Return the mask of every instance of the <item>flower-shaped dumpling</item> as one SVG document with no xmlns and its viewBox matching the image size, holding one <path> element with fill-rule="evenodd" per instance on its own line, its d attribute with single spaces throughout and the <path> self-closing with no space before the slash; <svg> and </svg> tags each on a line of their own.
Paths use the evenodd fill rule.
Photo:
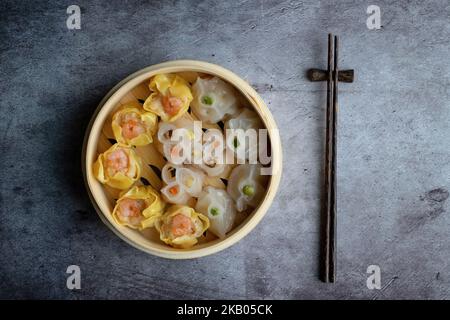
<svg viewBox="0 0 450 320">
<path fill-rule="evenodd" d="M 118 224 L 141 230 L 150 227 L 154 226 L 155 221 L 160 217 L 161 217 L 164 211 L 165 204 L 161 199 L 158 193 L 150 186 L 135 186 L 122 195 L 117 201 L 113 213 L 113 218 Z"/>
<path fill-rule="evenodd" d="M 194 100 L 192 102 L 192 108 L 196 116 L 201 120 L 210 123 L 216 123 L 222 120 L 227 115 L 235 115 L 238 111 L 237 101 L 234 90 L 229 84 L 217 77 L 211 77 L 213 78 L 206 79 L 198 78 L 193 87 Z"/>
<path fill-rule="evenodd" d="M 203 133 L 202 128 L 198 121 L 194 121 L 183 117 L 171 122 L 160 122 L 157 136 L 159 141 L 162 145 L 162 152 L 167 159 L 169 161 L 176 164 L 189 163 L 195 162 L 195 157 L 201 157 L 201 141 Z"/>
<path fill-rule="evenodd" d="M 156 221 L 155 226 L 160 233 L 160 239 L 167 244 L 177 248 L 190 248 L 198 242 L 198 238 L 209 228 L 210 222 L 208 218 L 202 214 L 198 213 L 191 207 L 179 205 L 172 205 L 161 218 Z"/>
<path fill-rule="evenodd" d="M 264 128 L 262 121 L 258 115 L 253 111 L 245 108 L 238 116 L 225 122 L 225 127 L 227 140 L 226 141 L 226 147 L 235 154 L 238 160 L 250 159 L 250 163 L 256 163 L 258 156 L 258 152 L 261 154 L 265 149 L 266 144 L 258 143 L 259 135 L 259 131 L 257 130 Z"/>
<path fill-rule="evenodd" d="M 193 98 L 191 91 L 187 82 L 179 76 L 174 74 L 161 74 L 154 76 L 149 85 L 149 87 L 152 91 L 151 95 L 145 100 L 143 107 L 145 110 L 153 112 L 161 117 L 164 122 L 169 122 L 174 121 L 183 115 L 188 110 L 189 105 Z"/>
<path fill-rule="evenodd" d="M 236 209 L 233 200 L 225 190 L 215 188 L 208 185 L 199 197 L 195 209 L 198 212 L 205 214 L 210 220 L 210 226 L 209 230 L 220 238 L 224 238 L 227 232 L 229 232 L 233 226 L 236 216 Z"/>
<path fill-rule="evenodd" d="M 127 146 L 116 143 L 103 153 L 99 155 L 93 166 L 93 172 L 96 178 L 102 183 L 121 190 L 127 189 L 133 185 L 133 183 L 139 179 L 141 175 L 141 161 L 132 148 Z"/>
<path fill-rule="evenodd" d="M 236 207 L 239 212 L 246 210 L 249 207 L 256 208 L 260 203 L 266 192 L 265 186 L 267 178 L 267 176 L 260 175 L 262 166 L 258 164 L 244 164 L 238 166 L 231 172 L 227 187 L 227 193 L 236 201 Z"/>
<path fill-rule="evenodd" d="M 112 127 L 115 138 L 119 143 L 137 146 L 141 146 L 149 144 L 153 142 L 152 135 L 156 132 L 157 126 L 157 116 L 151 112 L 145 112 L 135 107 L 126 107 L 121 109 L 114 114 L 112 122 Z"/>
</svg>

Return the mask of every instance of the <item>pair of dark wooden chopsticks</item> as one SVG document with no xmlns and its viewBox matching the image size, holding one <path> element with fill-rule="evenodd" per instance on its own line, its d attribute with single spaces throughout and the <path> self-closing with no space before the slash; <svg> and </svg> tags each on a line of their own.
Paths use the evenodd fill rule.
<svg viewBox="0 0 450 320">
<path fill-rule="evenodd" d="M 323 219 L 323 232 L 321 242 L 321 278 L 324 282 L 331 283 L 335 282 L 336 270 L 336 163 L 337 133 L 338 90 L 338 82 L 353 82 L 354 70 L 347 70 L 339 71 L 338 67 L 339 49 L 339 37 L 328 34 L 328 59 L 327 70 L 309 69 L 308 76 L 311 81 L 327 81 L 327 98 L 326 121 L 326 136 L 325 165 L 324 194 Z"/>
</svg>

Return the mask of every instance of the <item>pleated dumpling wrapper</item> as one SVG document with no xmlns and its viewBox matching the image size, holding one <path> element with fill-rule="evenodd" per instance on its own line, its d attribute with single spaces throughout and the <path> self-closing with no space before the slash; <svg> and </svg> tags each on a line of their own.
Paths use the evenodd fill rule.
<svg viewBox="0 0 450 320">
<path fill-rule="evenodd" d="M 228 182 L 227 189 L 228 194 L 235 200 L 237 210 L 241 212 L 247 209 L 248 207 L 255 208 L 260 204 L 266 192 L 266 187 L 268 176 L 261 175 L 261 170 L 262 166 L 259 164 L 243 164 L 234 168 L 230 175 Z"/>
<path fill-rule="evenodd" d="M 236 216 L 236 209 L 233 200 L 225 190 L 215 188 L 208 185 L 199 197 L 195 209 L 198 212 L 205 214 L 210 220 L 211 225 L 209 229 L 210 231 L 220 238 L 224 238 L 228 232 L 232 229 Z"/>
<path fill-rule="evenodd" d="M 156 113 L 146 112 L 135 107 L 126 107 L 119 110 L 114 114 L 112 122 L 112 128 L 115 138 L 119 143 L 134 146 L 142 146 L 147 145 L 153 142 L 152 135 L 156 132 L 158 125 Z"/>
<path fill-rule="evenodd" d="M 186 117 L 182 117 L 172 122 L 160 122 L 158 132 L 157 134 L 158 140 L 161 144 L 161 151 L 167 159 L 169 161 L 176 164 L 189 163 L 195 162 L 195 157 L 201 157 L 201 141 L 203 134 L 201 125 Z"/>
<path fill-rule="evenodd" d="M 242 161 L 248 159 L 250 163 L 256 163 L 259 154 L 265 154 L 267 147 L 267 142 L 259 139 L 261 139 L 259 130 L 264 128 L 263 122 L 257 114 L 257 113 L 251 110 L 244 108 L 238 116 L 225 122 L 226 138 L 226 147 L 235 155 L 238 160 Z"/>
<path fill-rule="evenodd" d="M 157 191 L 156 191 L 150 186 L 135 186 L 121 195 L 117 201 L 113 213 L 113 218 L 118 224 L 141 230 L 150 227 L 154 227 L 155 221 L 161 217 L 164 211 L 165 205 Z"/>
<path fill-rule="evenodd" d="M 233 87 L 229 84 L 217 77 L 205 79 L 199 77 L 193 86 L 193 91 L 194 99 L 192 102 L 192 110 L 199 119 L 208 123 L 216 123 L 224 119 L 225 115 L 234 116 L 239 112 L 238 103 Z"/>
<path fill-rule="evenodd" d="M 177 75 L 173 74 L 158 74 L 152 78 L 149 87 L 152 92 L 150 96 L 145 100 L 143 107 L 145 110 L 153 112 L 161 117 L 162 121 L 167 122 L 172 122 L 179 118 L 185 113 L 186 113 L 193 98 L 189 84 L 184 79 Z"/>
<path fill-rule="evenodd" d="M 122 144 L 116 143 L 103 153 L 99 155 L 93 166 L 93 172 L 96 178 L 102 183 L 110 186 L 114 188 L 122 190 L 130 188 L 141 176 L 141 159 L 136 154 L 132 148 Z"/>
<path fill-rule="evenodd" d="M 161 218 L 156 221 L 155 226 L 160 233 L 160 239 L 167 244 L 177 248 L 181 248 L 185 249 L 193 246 L 198 242 L 198 238 L 202 236 L 205 231 L 209 228 L 210 224 L 209 218 L 202 214 L 198 213 L 191 207 L 180 205 L 172 205 Z"/>
</svg>

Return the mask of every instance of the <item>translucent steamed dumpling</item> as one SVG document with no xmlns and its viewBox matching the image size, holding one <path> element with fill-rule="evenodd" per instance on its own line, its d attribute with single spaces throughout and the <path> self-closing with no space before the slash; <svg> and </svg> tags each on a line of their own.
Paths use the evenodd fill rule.
<svg viewBox="0 0 450 320">
<path fill-rule="evenodd" d="M 195 141 L 200 141 L 202 136 L 202 128 L 200 122 L 198 122 L 196 127 L 196 121 L 183 117 L 171 122 L 160 122 L 157 135 L 159 140 L 162 144 L 169 143 L 178 142 L 173 140 L 178 140 L 182 137 L 185 137 Z"/>
<path fill-rule="evenodd" d="M 180 118 L 172 122 L 160 122 L 157 136 L 162 145 L 163 153 L 166 158 L 170 162 L 178 164 L 187 163 L 192 163 L 195 156 L 195 152 L 199 147 L 203 131 L 201 130 L 201 126 L 196 124 L 192 119 Z"/>
<path fill-rule="evenodd" d="M 217 162 L 215 158 L 210 158 L 205 161 L 204 159 L 199 165 L 195 165 L 197 166 L 203 170 L 208 176 L 212 177 L 216 177 L 221 175 L 224 173 L 228 166 L 227 164 Z M 225 159 L 226 155 L 225 156 L 225 151 L 222 151 L 222 158 Z"/>
<path fill-rule="evenodd" d="M 228 194 L 233 198 L 236 203 L 236 207 L 239 212 L 243 211 L 250 207 L 254 208 L 258 206 L 264 197 L 266 191 L 265 187 L 268 176 L 261 176 L 261 170 L 262 166 L 259 164 L 243 164 L 234 168 L 230 175 L 227 188 Z"/>
<path fill-rule="evenodd" d="M 169 183 L 166 186 L 161 189 L 161 193 L 165 201 L 174 204 L 187 204 L 192 197 L 188 194 L 184 188 L 178 182 L 174 181 Z"/>
<path fill-rule="evenodd" d="M 204 179 L 204 175 L 201 171 L 191 168 L 184 168 L 177 169 L 176 174 L 176 180 L 184 189 L 190 195 L 194 197 L 198 197 L 202 191 Z"/>
<path fill-rule="evenodd" d="M 161 174 L 162 180 L 167 184 L 169 184 L 171 182 L 176 181 L 176 170 L 182 168 L 182 166 L 173 164 L 169 162 L 167 162 L 162 169 Z"/>
<path fill-rule="evenodd" d="M 233 118 L 228 120 L 225 124 L 225 128 L 236 129 L 244 129 L 244 130 L 252 128 L 262 128 L 263 126 L 262 120 L 260 118 L 256 112 L 247 108 L 243 108 L 239 115 Z"/>
<path fill-rule="evenodd" d="M 209 185 L 201 194 L 197 202 L 195 209 L 198 212 L 203 214 L 209 218 L 210 222 L 210 231 L 220 238 L 224 238 L 227 232 L 229 232 L 233 226 L 236 216 L 236 209 L 233 200 L 225 190 L 215 188 Z"/>
<path fill-rule="evenodd" d="M 219 176 L 226 170 L 227 166 L 225 163 L 226 157 L 224 144 L 225 144 L 223 135 L 221 131 L 217 129 L 209 129 L 203 136 L 202 152 L 202 156 L 201 163 L 196 165 L 198 167 L 202 169 L 208 176 L 213 177 Z"/>
<path fill-rule="evenodd" d="M 242 160 L 249 159 L 256 163 L 258 156 L 258 148 L 263 148 L 267 145 L 258 142 L 259 137 L 259 133 L 258 129 L 264 128 L 262 121 L 255 111 L 248 109 L 244 109 L 237 117 L 227 120 L 224 127 L 226 131 L 226 147 L 234 153 L 238 160 Z"/>
<path fill-rule="evenodd" d="M 195 114 L 199 119 L 208 123 L 216 123 L 224 119 L 225 115 L 235 115 L 238 111 L 237 101 L 234 90 L 231 85 L 216 77 L 208 78 L 201 78 L 199 77 L 193 86 L 193 95 L 194 99 L 192 101 L 191 106 Z"/>
<path fill-rule="evenodd" d="M 194 168 L 189 168 L 177 165 L 168 162 L 162 169 L 162 179 L 167 185 L 161 189 L 161 193 L 166 201 L 175 204 L 187 204 L 192 197 L 198 197 L 202 190 L 205 177 L 202 172 Z"/>
</svg>

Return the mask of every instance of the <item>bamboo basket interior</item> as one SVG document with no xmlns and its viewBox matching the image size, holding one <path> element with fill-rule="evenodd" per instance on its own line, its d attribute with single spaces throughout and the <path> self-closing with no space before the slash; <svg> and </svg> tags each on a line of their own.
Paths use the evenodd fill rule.
<svg viewBox="0 0 450 320">
<path fill-rule="evenodd" d="M 139 249 L 158 256 L 177 259 L 194 258 L 214 253 L 227 247 L 238 241 L 254 228 L 266 212 L 272 201 L 279 183 L 281 172 L 281 144 L 275 122 L 267 107 L 257 93 L 244 81 L 228 70 L 212 64 L 196 61 L 173 61 L 146 68 L 128 77 L 111 90 L 100 104 L 95 113 L 88 128 L 83 149 L 83 170 L 89 194 L 96 210 L 105 224 L 113 230 L 117 235 L 130 244 Z M 95 178 L 92 171 L 92 165 L 99 154 L 107 150 L 115 141 L 111 126 L 112 116 L 116 110 L 122 106 L 134 106 L 141 107 L 144 100 L 151 94 L 148 87 L 149 79 L 157 73 L 178 73 L 190 82 L 200 75 L 214 75 L 220 77 L 234 86 L 241 95 L 242 103 L 254 109 L 260 116 L 264 124 L 269 131 L 273 174 L 269 179 L 265 197 L 258 208 L 251 210 L 244 215 L 238 215 L 238 223 L 225 239 L 217 239 L 211 232 L 200 238 L 197 245 L 189 249 L 180 249 L 172 248 L 160 241 L 159 234 L 153 227 L 140 231 L 119 225 L 113 219 L 111 213 L 118 198 L 120 191 L 99 183 Z M 135 184 L 148 183 L 158 191 L 164 186 L 159 175 L 166 162 L 161 152 L 161 146 L 155 136 L 153 144 L 135 148 L 136 152 L 143 161 L 142 176 L 145 180 L 139 181 Z M 213 177 L 207 178 L 206 184 L 225 189 L 225 184 L 232 167 L 219 177 Z M 198 120 L 193 113 L 189 112 L 183 116 L 194 120 Z M 204 128 L 220 128 L 217 124 L 213 125 L 203 124 Z"/>
</svg>

